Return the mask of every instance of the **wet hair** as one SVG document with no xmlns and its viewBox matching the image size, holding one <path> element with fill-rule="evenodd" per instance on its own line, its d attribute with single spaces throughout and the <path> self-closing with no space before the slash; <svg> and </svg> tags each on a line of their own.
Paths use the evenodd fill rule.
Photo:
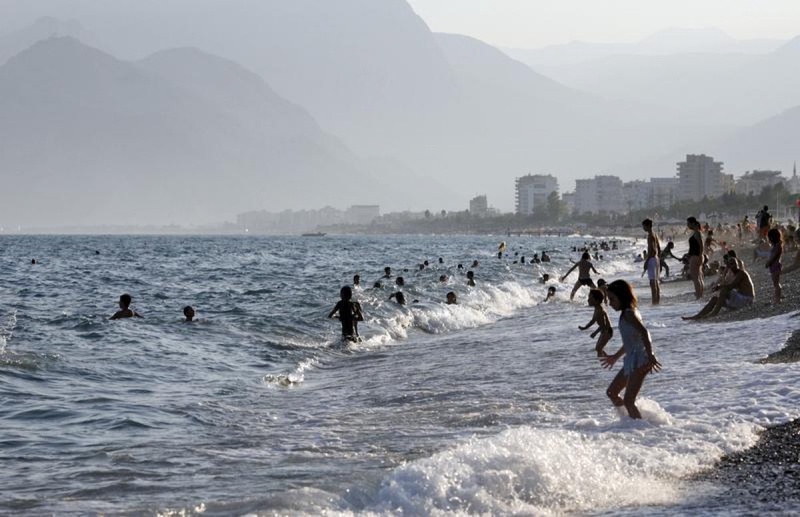
<svg viewBox="0 0 800 517">
<path fill-rule="evenodd" d="M 777 228 L 773 228 L 768 231 L 768 232 L 767 236 L 769 241 L 770 242 L 774 244 L 782 242 L 782 235 L 779 229 Z"/>
<path fill-rule="evenodd" d="M 587 260 L 591 259 L 591 255 L 587 252 L 584 252 L 582 255 L 581 259 L 583 260 Z"/>
<path fill-rule="evenodd" d="M 608 284 L 608 292 L 616 296 L 620 303 L 620 308 L 624 310 L 625 309 L 636 308 L 638 303 L 636 296 L 631 285 L 624 280 L 616 280 Z"/>
<path fill-rule="evenodd" d="M 395 281 L 396 285 L 401 286 L 405 285 L 404 279 L 402 276 L 398 276 Z"/>
<path fill-rule="evenodd" d="M 551 286 L 548 288 L 548 292 L 554 292 L 552 293 L 556 292 L 556 288 L 555 286 Z"/>
<path fill-rule="evenodd" d="M 352 290 L 350 286 L 343 286 L 340 291 L 340 297 L 344 300 L 350 300 L 352 297 Z"/>
<path fill-rule="evenodd" d="M 195 311 L 194 310 L 192 306 L 190 306 L 188 305 L 183 308 L 183 314 L 188 318 L 189 318 L 189 314 L 192 314 L 193 317 Z"/>
<path fill-rule="evenodd" d="M 605 296 L 603 292 L 598 289 L 591 289 L 588 296 L 598 302 L 602 302 L 605 298 Z"/>
<path fill-rule="evenodd" d="M 474 276 L 474 272 L 470 270 L 470 271 L 467 272 L 466 275 L 468 278 L 473 278 Z"/>
<path fill-rule="evenodd" d="M 125 293 L 120 296 L 119 300 L 120 304 L 122 304 L 126 306 L 126 307 L 130 305 L 132 301 L 132 298 L 130 294 Z"/>
<path fill-rule="evenodd" d="M 546 282 L 550 279 L 550 275 L 546 273 L 542 275 L 542 279 Z"/>
<path fill-rule="evenodd" d="M 452 302 L 456 302 L 457 298 L 455 292 L 451 291 L 446 294 L 446 300 L 447 300 L 449 304 L 451 299 L 454 301 Z"/>
</svg>

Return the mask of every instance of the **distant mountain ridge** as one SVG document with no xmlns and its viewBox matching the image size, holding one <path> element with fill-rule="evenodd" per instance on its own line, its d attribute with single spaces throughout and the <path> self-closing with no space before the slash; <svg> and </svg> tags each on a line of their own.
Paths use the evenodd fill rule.
<svg viewBox="0 0 800 517">
<path fill-rule="evenodd" d="M 272 206 L 283 208 L 290 206 L 320 206 L 334 199 L 353 204 L 359 199 L 357 186 L 375 191 L 384 187 L 362 171 L 354 155 L 339 142 L 322 132 L 307 112 L 275 95 L 258 77 L 230 63 L 190 49 L 156 55 L 139 65 L 121 61 L 68 37 L 45 39 L 0 66 L 0 173 L 4 184 L 15 187 L 0 191 L 0 220 L 5 224 L 51 224 L 55 219 L 72 225 L 102 221 L 109 224 L 194 223 L 231 219 L 237 206 L 242 210 Z M 175 71 L 182 81 L 167 80 L 171 58 L 182 65 Z"/>
</svg>

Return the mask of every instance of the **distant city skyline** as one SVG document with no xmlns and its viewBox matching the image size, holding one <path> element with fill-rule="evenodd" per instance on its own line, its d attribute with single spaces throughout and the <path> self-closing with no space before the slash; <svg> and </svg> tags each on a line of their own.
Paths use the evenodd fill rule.
<svg viewBox="0 0 800 517">
<path fill-rule="evenodd" d="M 578 41 L 598 43 L 624 43 L 638 41 L 662 30 L 673 28 L 717 28 L 736 39 L 790 39 L 800 34 L 800 28 L 796 23 L 800 18 L 800 2 L 792 0 L 611 0 L 602 3 L 595 0 L 564 0 L 557 2 L 538 0 L 407 0 L 414 9 L 435 32 L 456 33 L 472 36 L 497 46 L 521 48 L 538 48 Z"/>
</svg>

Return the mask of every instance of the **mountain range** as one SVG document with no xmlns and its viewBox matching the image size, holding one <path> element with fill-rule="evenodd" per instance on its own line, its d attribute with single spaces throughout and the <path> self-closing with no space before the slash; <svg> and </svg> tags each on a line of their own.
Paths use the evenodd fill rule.
<svg viewBox="0 0 800 517">
<path fill-rule="evenodd" d="M 433 33 L 403 0 L 294 0 L 235 0 L 224 3 L 202 0 L 141 3 L 125 0 L 108 3 L 86 0 L 66 7 L 56 0 L 20 4 L 21 12 L 73 16 L 91 28 L 92 47 L 71 38 L 49 38 L 18 54 L 0 69 L 0 105 L 0 175 L 9 176 L 42 204 L 0 199 L 0 223 L 15 215 L 53 217 L 46 207 L 70 198 L 84 200 L 68 208 L 70 223 L 123 217 L 115 207 L 131 204 L 157 208 L 125 217 L 163 223 L 224 218 L 245 210 L 319 207 L 326 204 L 380 203 L 384 209 L 463 209 L 472 195 L 485 193 L 502 210 L 512 209 L 514 178 L 529 173 L 550 173 L 559 177 L 562 192 L 572 190 L 572 179 L 610 172 L 626 179 L 674 175 L 674 165 L 686 152 L 713 153 L 732 172 L 779 166 L 798 149 L 798 138 L 784 134 L 792 124 L 797 98 L 796 41 L 760 51 L 688 53 L 666 55 L 666 35 L 649 41 L 649 48 L 662 48 L 662 55 L 625 55 L 554 67 L 526 64 L 491 46 L 463 35 Z M 718 34 L 704 34 L 701 41 L 728 41 Z"/>
</svg>

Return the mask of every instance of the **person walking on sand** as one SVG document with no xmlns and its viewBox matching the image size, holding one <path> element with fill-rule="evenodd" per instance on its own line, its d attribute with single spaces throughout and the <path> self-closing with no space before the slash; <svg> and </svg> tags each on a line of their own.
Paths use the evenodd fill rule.
<svg viewBox="0 0 800 517">
<path fill-rule="evenodd" d="M 692 233 L 689 239 L 688 264 L 688 274 L 694 285 L 696 299 L 702 299 L 704 292 L 703 267 L 704 258 L 703 239 L 700 229 L 701 225 L 694 216 L 687 218 L 687 227 Z"/>
<path fill-rule="evenodd" d="M 578 279 L 576 282 L 570 295 L 570 300 L 572 301 L 576 293 L 581 286 L 587 286 L 591 288 L 596 288 L 596 286 L 590 275 L 592 271 L 596 274 L 599 274 L 591 262 L 591 256 L 588 252 L 584 252 L 579 262 L 575 263 L 561 278 L 560 281 L 564 282 L 567 277 L 578 267 Z"/>
<path fill-rule="evenodd" d="M 781 271 L 782 267 L 783 241 L 781 231 L 777 228 L 772 228 L 767 232 L 767 237 L 771 246 L 769 257 L 765 265 L 769 271 L 771 276 L 774 288 L 774 294 L 773 301 L 776 305 L 780 303 L 782 296 L 782 288 L 780 282 Z"/>
<path fill-rule="evenodd" d="M 632 287 L 625 280 L 615 280 L 608 285 L 609 304 L 616 310 L 620 312 L 619 329 L 623 345 L 615 354 L 601 358 L 601 362 L 604 368 L 611 369 L 618 359 L 624 356 L 623 367 L 615 377 L 605 392 L 614 406 L 626 408 L 631 419 L 640 419 L 642 415 L 634 403 L 647 375 L 660 370 L 661 365 L 653 352 L 650 334 L 643 324 L 637 308 L 637 300 Z M 624 397 L 620 397 L 620 391 L 625 390 Z"/>
<path fill-rule="evenodd" d="M 660 262 L 661 249 L 658 237 L 653 230 L 653 221 L 650 219 L 645 219 L 642 223 L 642 227 L 647 234 L 647 248 L 644 268 L 648 276 L 651 290 L 651 300 L 653 305 L 658 305 L 660 302 L 660 288 L 659 284 Z"/>
</svg>

